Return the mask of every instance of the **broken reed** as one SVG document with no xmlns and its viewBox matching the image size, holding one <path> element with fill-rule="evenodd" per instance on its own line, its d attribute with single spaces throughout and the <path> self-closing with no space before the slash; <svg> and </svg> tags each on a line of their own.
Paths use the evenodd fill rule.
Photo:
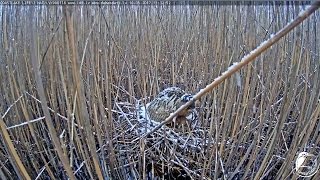
<svg viewBox="0 0 320 180">
<path fill-rule="evenodd" d="M 9 137 L 1 136 L 12 142 L 18 156 L 8 155 L 8 144 L 1 141 L 1 161 L 0 175 L 7 177 L 25 176 L 16 167 L 23 166 L 31 178 L 67 178 L 66 167 L 55 149 L 41 102 L 32 64 L 31 55 L 34 51 L 39 64 L 44 91 L 53 125 L 63 153 L 76 177 L 89 177 L 94 179 L 98 176 L 120 178 L 127 176 L 122 167 L 130 166 L 137 171 L 139 176 L 143 177 L 144 172 L 133 164 L 143 167 L 143 162 L 126 162 L 116 144 L 109 143 L 118 135 L 123 135 L 113 120 L 118 116 L 116 102 L 127 102 L 134 104 L 136 99 L 145 98 L 145 104 L 166 86 L 179 86 L 190 92 L 197 92 L 225 70 L 234 62 L 238 61 L 273 33 L 279 30 L 299 14 L 302 6 L 241 6 L 237 5 L 189 6 L 106 6 L 69 6 L 72 16 L 72 30 L 68 29 L 63 6 L 35 6 L 34 23 L 33 29 L 37 35 L 31 36 L 29 7 L 2 5 L 1 23 L 2 31 L 0 46 L 1 55 L 0 112 L 4 122 L 8 129 Z M 208 129 L 208 134 L 203 137 L 211 141 L 220 142 L 202 163 L 204 168 L 200 170 L 202 176 L 217 177 L 219 173 L 212 173 L 212 168 L 217 172 L 221 172 L 229 176 L 254 177 L 257 173 L 271 142 L 272 132 L 278 121 L 285 121 L 278 135 L 268 163 L 262 170 L 262 175 L 281 178 L 294 175 L 291 171 L 296 152 L 319 142 L 317 131 L 319 112 L 319 48 L 319 12 L 317 12 L 255 61 L 201 99 L 200 120 L 203 127 Z M 73 33 L 74 48 L 71 48 L 70 33 Z M 33 40 L 36 51 L 31 50 L 30 44 Z M 79 92 L 78 86 L 82 86 L 83 91 Z"/>
</svg>

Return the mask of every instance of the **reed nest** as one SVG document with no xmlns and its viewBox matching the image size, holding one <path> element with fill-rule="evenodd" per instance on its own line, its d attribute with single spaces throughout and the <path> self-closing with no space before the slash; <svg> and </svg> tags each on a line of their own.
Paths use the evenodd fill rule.
<svg viewBox="0 0 320 180">
<path fill-rule="evenodd" d="M 155 132 L 146 137 L 141 137 L 146 133 L 156 127 L 159 123 L 151 120 L 146 116 L 145 107 L 140 104 L 118 103 L 119 113 L 117 120 L 117 134 L 120 134 L 115 143 L 118 149 L 127 150 L 132 153 L 128 153 L 128 162 L 133 162 L 142 161 L 142 163 L 145 168 L 146 176 L 152 179 L 156 177 L 177 178 L 186 178 L 195 177 L 200 178 L 204 165 L 203 163 L 207 153 L 209 153 L 213 150 L 214 142 L 212 134 L 210 138 L 203 138 L 206 136 L 210 136 L 208 129 L 201 127 L 201 126 L 196 119 L 187 127 L 169 127 L 165 125 Z M 137 172 L 137 170 L 132 170 L 128 172 Z M 135 168 L 143 168 L 139 167 L 135 166 Z"/>
<path fill-rule="evenodd" d="M 243 165 L 235 172 L 228 172 L 224 169 L 224 165 L 222 159 L 228 157 L 228 153 L 223 155 L 226 157 L 222 157 L 217 148 L 224 145 L 226 151 L 231 148 L 234 157 L 246 158 L 253 147 L 252 143 L 257 140 L 252 136 L 247 138 L 245 143 L 238 143 L 236 149 L 231 139 L 216 143 L 216 134 L 212 133 L 214 127 L 205 125 L 201 120 L 201 112 L 207 112 L 207 109 L 197 108 L 197 118 L 186 127 L 173 127 L 172 124 L 164 125 L 159 129 L 145 138 L 144 135 L 154 129 L 159 123 L 148 118 L 146 111 L 147 104 L 141 104 L 142 100 L 138 100 L 133 104 L 126 102 L 119 102 L 116 104 L 117 110 L 114 110 L 115 115 L 115 137 L 113 142 L 117 156 L 125 159 L 122 166 L 126 179 L 138 177 L 145 179 L 210 179 L 215 176 L 218 179 L 227 179 L 231 177 L 240 180 L 246 170 L 245 168 L 248 161 L 244 162 L 235 162 Z M 266 128 L 270 125 L 266 125 L 264 130 L 261 133 L 261 137 L 266 137 L 270 135 Z M 280 157 L 283 156 L 284 147 L 279 147 L 276 154 Z M 313 150 L 317 149 L 316 154 L 320 153 L 318 146 L 308 147 Z M 219 172 L 215 167 L 217 163 L 220 164 Z M 261 163 L 263 159 L 256 159 L 256 163 Z M 272 125 L 275 122 L 267 121 L 265 123 Z M 278 97 L 279 100 L 283 99 L 281 92 Z M 269 176 L 275 176 L 271 170 Z M 212 158 L 214 154 L 217 154 L 216 158 Z M 314 165 L 313 168 L 318 168 L 318 165 Z M 144 172 L 142 175 L 137 172 Z M 285 133 L 290 133 L 288 129 Z M 259 140 L 261 143 L 264 139 Z M 247 129 L 249 126 L 243 128 Z"/>
</svg>

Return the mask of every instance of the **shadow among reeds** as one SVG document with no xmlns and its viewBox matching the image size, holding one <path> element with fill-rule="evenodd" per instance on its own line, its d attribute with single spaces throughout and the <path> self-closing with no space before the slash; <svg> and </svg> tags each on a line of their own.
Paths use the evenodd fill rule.
<svg viewBox="0 0 320 180">
<path fill-rule="evenodd" d="M 238 179 L 247 178 L 276 179 L 297 178 L 294 168 L 295 158 L 300 151 L 307 151 L 318 155 L 320 151 L 319 120 L 320 107 L 319 38 L 319 10 L 251 64 L 244 68 L 200 100 L 198 125 L 190 132 L 181 134 L 164 127 L 147 139 L 137 140 L 141 134 L 134 129 L 139 126 L 136 103 L 146 104 L 165 87 L 178 86 L 190 93 L 198 92 L 233 64 L 292 20 L 306 6 L 292 5 L 277 5 L 267 4 L 261 5 L 170 5 L 77 5 L 73 6 L 49 5 L 22 6 L 16 5 L 1 5 L 0 70 L 0 114 L 1 118 L 0 167 L 0 178 L 14 179 L 29 176 L 33 179 L 66 179 L 73 174 L 78 179 L 142 179 L 161 177 L 168 179 L 180 178 L 203 179 Z M 197 139 L 200 143 L 186 149 L 190 141 Z M 34 14 L 29 13 L 34 7 Z"/>
</svg>

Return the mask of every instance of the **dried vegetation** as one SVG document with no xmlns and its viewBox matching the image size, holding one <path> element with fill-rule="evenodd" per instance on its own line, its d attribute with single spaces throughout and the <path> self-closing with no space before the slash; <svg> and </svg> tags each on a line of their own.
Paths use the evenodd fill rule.
<svg viewBox="0 0 320 180">
<path fill-rule="evenodd" d="M 142 128 L 136 108 L 137 103 L 146 104 L 161 90 L 170 86 L 178 86 L 190 93 L 195 93 L 211 82 L 225 70 L 296 17 L 305 6 L 291 5 L 229 5 L 204 6 L 130 6 L 90 6 L 86 5 L 68 6 L 51 5 L 27 6 L 1 5 L 0 70 L 0 113 L 1 129 L 0 156 L 0 179 L 30 178 L 35 179 L 65 179 L 69 178 L 86 179 L 142 179 L 161 177 L 168 179 L 180 176 L 192 179 L 239 179 L 243 178 L 258 179 L 295 179 L 294 162 L 298 153 L 304 150 L 319 155 L 320 72 L 319 10 L 252 63 L 221 84 L 210 93 L 202 97 L 197 126 L 188 132 L 176 132 L 166 127 L 160 129 L 145 139 L 139 139 L 141 133 L 138 128 Z"/>
</svg>

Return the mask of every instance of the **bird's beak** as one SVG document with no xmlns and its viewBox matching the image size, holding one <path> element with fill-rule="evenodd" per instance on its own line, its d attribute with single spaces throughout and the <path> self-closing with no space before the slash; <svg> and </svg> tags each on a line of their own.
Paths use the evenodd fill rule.
<svg viewBox="0 0 320 180">
<path fill-rule="evenodd" d="M 199 107 L 200 107 L 201 103 L 200 104 L 200 100 L 196 100 L 194 104 L 196 108 Z"/>
</svg>

